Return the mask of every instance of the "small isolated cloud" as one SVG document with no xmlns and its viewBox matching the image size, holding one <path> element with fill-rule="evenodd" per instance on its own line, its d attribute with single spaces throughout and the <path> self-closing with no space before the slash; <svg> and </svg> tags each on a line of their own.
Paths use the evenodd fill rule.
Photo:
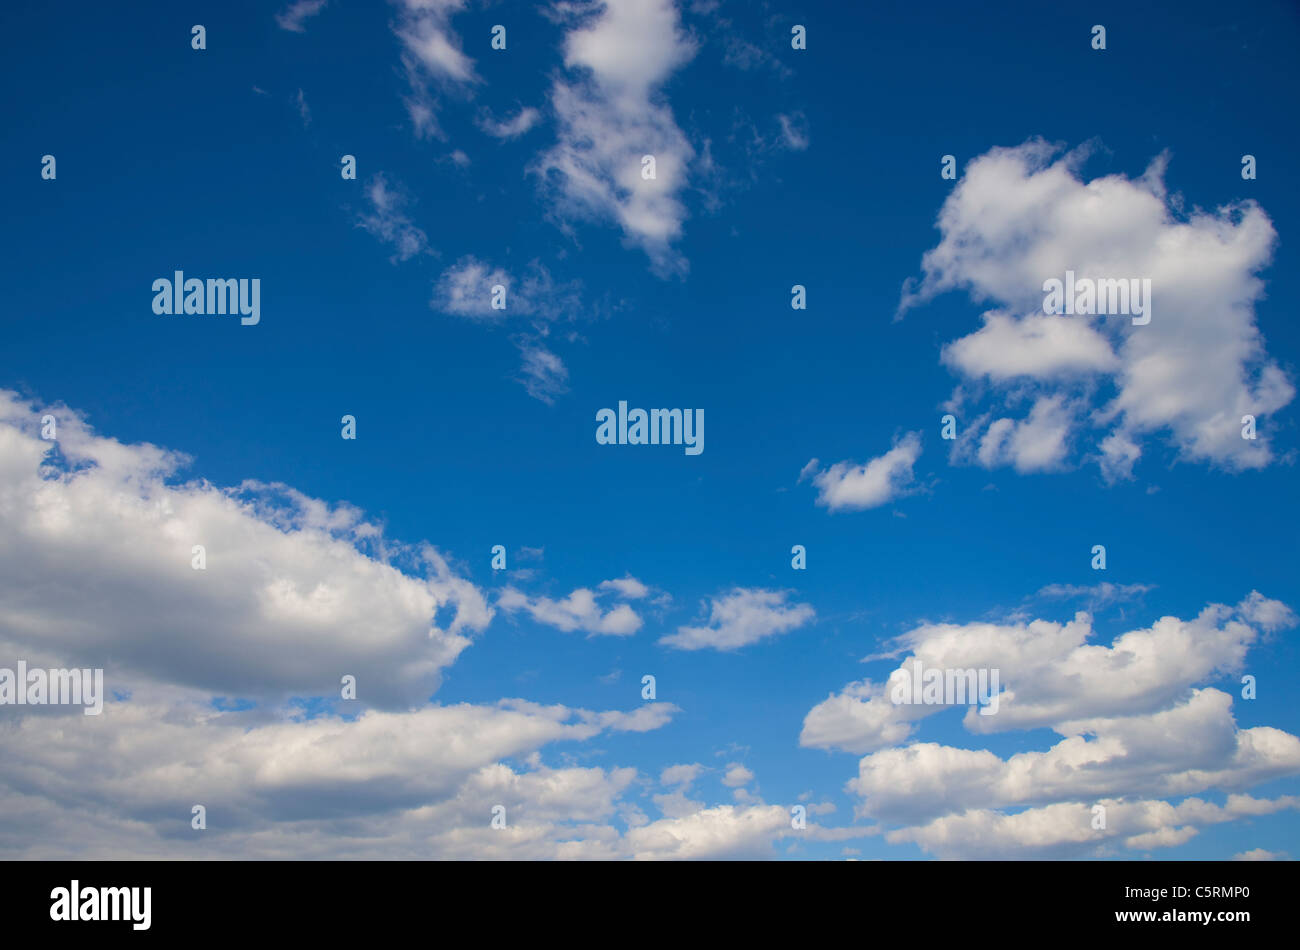
<svg viewBox="0 0 1300 950">
<path fill-rule="evenodd" d="M 300 33 L 305 32 L 305 21 L 317 15 L 327 4 L 327 0 L 298 0 L 274 16 L 280 28 L 287 31 Z"/>
<path fill-rule="evenodd" d="M 812 482 L 819 491 L 816 503 L 832 510 L 859 510 L 877 507 L 910 493 L 914 482 L 913 467 L 921 452 L 922 440 L 919 432 L 911 432 L 900 438 L 888 452 L 863 464 L 843 461 L 810 475 Z M 799 474 L 801 481 L 815 471 L 818 460 L 812 459 Z"/>
<path fill-rule="evenodd" d="M 568 383 L 569 373 L 561 358 L 544 346 L 534 342 L 522 341 L 519 345 L 521 356 L 520 375 L 518 379 L 530 396 L 548 405 L 554 404 L 555 399 L 569 391 Z"/>
<path fill-rule="evenodd" d="M 735 788 L 749 784 L 755 777 L 753 772 L 740 763 L 729 763 L 721 782 L 728 787 Z"/>
<path fill-rule="evenodd" d="M 706 768 L 702 765 L 697 763 L 673 765 L 664 769 L 660 776 L 660 783 L 665 786 L 682 786 L 683 790 L 691 785 Z"/>
<path fill-rule="evenodd" d="M 632 636 L 643 625 L 643 621 L 629 605 L 621 604 L 603 612 L 597 594 L 586 588 L 578 588 L 565 598 L 557 601 L 545 596 L 533 598 L 513 587 L 506 587 L 498 597 L 497 606 L 509 613 L 525 611 L 537 622 L 565 632 L 580 630 L 590 635 Z"/>
<path fill-rule="evenodd" d="M 1290 860 L 1289 854 L 1285 852 L 1279 852 L 1269 851 L 1262 848 L 1258 848 L 1239 853 L 1233 856 L 1231 860 L 1236 861 L 1285 861 Z"/>
<path fill-rule="evenodd" d="M 383 173 L 377 173 L 366 186 L 366 196 L 369 202 L 369 211 L 358 216 L 357 225 L 394 249 L 392 263 L 402 262 L 428 251 L 428 242 L 425 232 L 413 224 L 404 210 L 410 202 L 401 186 L 390 185 Z"/>
<path fill-rule="evenodd" d="M 622 578 L 603 581 L 599 586 L 601 590 L 616 590 L 621 597 L 629 600 L 646 598 L 652 590 L 642 582 L 628 574 Z"/>
<path fill-rule="evenodd" d="M 479 128 L 488 135 L 500 139 L 506 140 L 518 138 L 533 128 L 541 120 L 541 113 L 534 107 L 523 107 L 512 117 L 500 120 L 496 120 L 487 114 L 481 115 L 477 122 Z"/>
<path fill-rule="evenodd" d="M 812 620 L 816 613 L 809 604 L 787 604 L 788 591 L 737 588 L 709 602 L 709 618 L 706 626 L 680 626 L 676 633 L 660 638 L 660 644 L 683 650 L 714 649 L 721 651 L 730 651 L 797 628 Z"/>
<path fill-rule="evenodd" d="M 777 118 L 781 129 L 782 140 L 787 148 L 797 151 L 802 151 L 808 149 L 810 143 L 806 118 L 802 112 L 798 112 L 790 114 L 779 114 Z"/>
</svg>

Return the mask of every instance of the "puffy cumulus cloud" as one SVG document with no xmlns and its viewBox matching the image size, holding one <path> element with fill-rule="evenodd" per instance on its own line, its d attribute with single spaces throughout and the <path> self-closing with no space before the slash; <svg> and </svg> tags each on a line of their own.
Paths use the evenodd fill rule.
<svg viewBox="0 0 1300 950">
<path fill-rule="evenodd" d="M 1121 634 L 1108 646 L 1093 643 L 1092 616 L 1081 611 L 1067 624 L 1040 619 L 1015 623 L 924 624 L 898 638 L 896 651 L 907 655 L 889 677 L 907 674 L 918 660 L 923 670 L 997 670 L 1000 689 L 996 714 L 980 715 L 972 705 L 962 723 L 975 733 L 1058 726 L 1063 722 L 1091 717 L 1147 713 L 1167 707 L 1188 692 L 1189 687 L 1217 674 L 1237 671 L 1263 627 L 1258 618 L 1280 623 L 1295 620 L 1286 606 L 1254 592 L 1234 608 L 1212 603 L 1191 620 L 1164 616 L 1149 627 Z M 949 707 L 892 702 L 889 678 L 885 682 L 858 681 L 814 707 L 805 718 L 800 744 L 862 753 L 898 744 L 912 735 L 919 720 Z"/>
<path fill-rule="evenodd" d="M 797 628 L 812 620 L 816 613 L 809 604 L 787 603 L 788 591 L 737 588 L 725 594 L 711 599 L 708 605 L 709 616 L 707 626 L 682 626 L 673 634 L 660 638 L 660 644 L 684 650 L 715 649 L 721 651 L 730 651 Z"/>
<path fill-rule="evenodd" d="M 1092 644 L 1091 617 L 1081 612 L 1070 622 L 926 624 L 900 637 L 895 655 L 906 653 L 900 672 L 919 660 L 922 668 L 943 671 L 998 670 L 1002 692 L 991 716 L 968 709 L 962 724 L 971 733 L 1050 728 L 1061 738 L 1046 749 L 1019 752 L 1005 758 L 988 749 L 958 747 L 927 741 L 907 743 L 924 718 L 948 706 L 893 704 L 890 683 L 857 682 L 812 709 L 806 718 L 800 744 L 867 752 L 846 789 L 859 798 L 856 814 L 892 827 L 885 838 L 892 843 L 912 842 L 941 857 L 1066 857 L 1176 846 L 1190 839 L 1202 825 L 1295 807 L 1300 799 L 1261 800 L 1240 793 L 1256 785 L 1300 772 L 1300 738 L 1270 726 L 1238 727 L 1231 695 L 1203 683 L 1240 670 L 1249 647 L 1267 630 L 1296 622 L 1288 607 L 1254 592 L 1234 608 L 1211 604 L 1190 621 L 1169 617 L 1117 637 L 1108 645 Z M 1211 805 L 1190 796 L 1213 791 L 1228 793 L 1226 806 Z M 1106 828 L 1094 828 L 1092 806 L 1106 804 Z"/>
<path fill-rule="evenodd" d="M 396 545 L 349 505 L 332 506 L 283 486 L 247 482 L 225 490 L 202 480 L 180 480 L 187 458 L 150 444 L 127 444 L 94 433 L 77 412 L 63 407 L 41 410 L 10 392 L 0 391 L 0 645 L 17 656 L 38 649 L 76 667 L 104 667 L 110 680 L 126 676 L 202 688 L 219 694 L 275 701 L 288 696 L 337 695 L 342 674 L 357 675 L 368 703 L 390 709 L 424 701 L 438 686 L 441 675 L 493 615 L 480 591 L 431 546 Z M 48 412 L 57 420 L 57 443 L 40 439 L 41 417 Z M 192 569 L 193 546 L 205 548 L 206 570 Z"/>
<path fill-rule="evenodd" d="M 451 19 L 465 8 L 467 0 L 395 0 L 398 12 L 392 28 L 401 44 L 401 60 L 409 85 L 409 92 L 404 101 L 417 138 L 444 137 L 437 118 L 440 91 L 464 90 L 481 81 L 475 71 L 473 60 L 465 54 L 459 36 L 451 29 Z"/>
<path fill-rule="evenodd" d="M 1106 338 L 1083 321 L 1070 317 L 1052 314 L 1034 314 L 1018 319 L 1006 313 L 991 311 L 983 315 L 984 327 L 978 331 L 948 344 L 942 350 L 941 361 L 965 375 L 974 377 L 985 376 L 998 383 L 1032 375 L 1063 376 L 1072 373 L 1113 372 L 1120 365 Z"/>
<path fill-rule="evenodd" d="M 1158 156 L 1142 176 L 1109 175 L 1084 182 L 1081 171 L 1088 149 L 1070 152 L 1035 139 L 1015 148 L 996 148 L 972 161 L 937 216 L 941 242 L 922 257 L 923 280 L 905 285 L 899 314 L 945 291 L 964 290 L 977 302 L 994 302 L 981 328 L 944 346 L 941 360 L 963 379 L 949 409 L 973 415 L 953 449 L 955 461 L 1036 471 L 1065 467 L 1081 446 L 1109 479 L 1130 477 L 1148 437 L 1166 437 L 1183 458 L 1236 470 L 1262 467 L 1274 459 L 1265 424 L 1254 441 L 1241 438 L 1242 416 L 1266 417 L 1288 404 L 1295 394 L 1291 380 L 1267 354 L 1254 309 L 1264 290 L 1259 274 L 1270 262 L 1277 236 L 1268 215 L 1251 200 L 1183 215 L 1179 197 L 1167 195 L 1164 183 L 1166 156 Z M 1150 279 L 1150 323 L 1134 326 L 1129 316 L 1045 315 L 1044 281 L 1064 278 L 1069 270 L 1080 280 Z M 1029 397 L 1029 419 L 1015 418 L 1008 410 Z"/>
<path fill-rule="evenodd" d="M 859 813 L 895 823 L 917 824 L 939 816 L 984 808 L 1001 808 L 1067 801 L 1095 801 L 1105 797 L 1181 796 L 1216 788 L 1241 788 L 1300 771 L 1300 739 L 1267 726 L 1238 730 L 1231 713 L 1231 696 L 1206 687 L 1175 707 L 1151 714 L 1104 718 L 1064 724 L 1057 730 L 1067 737 L 1046 751 L 1021 752 L 1005 760 L 986 750 L 967 750 L 927 742 L 887 749 L 865 756 L 848 788 L 863 798 Z"/>
<path fill-rule="evenodd" d="M 830 511 L 867 509 L 883 505 L 914 490 L 914 466 L 921 452 L 922 440 L 919 432 L 911 432 L 900 438 L 888 452 L 863 464 L 841 461 L 820 472 L 816 458 L 811 460 L 800 473 L 800 481 L 809 478 L 818 490 L 817 504 L 827 507 Z"/>
<path fill-rule="evenodd" d="M 661 88 L 675 70 L 693 58 L 697 44 L 680 27 L 678 11 L 672 0 L 592 0 L 555 5 L 556 14 L 572 24 L 564 42 L 564 61 L 570 76 L 556 79 L 549 96 L 557 123 L 557 142 L 540 156 L 533 169 L 562 217 L 575 216 L 615 222 L 629 244 L 643 249 L 659 274 L 683 273 L 687 263 L 671 245 L 681 234 L 686 211 L 679 195 L 685 187 L 694 151 L 663 98 Z M 655 178 L 642 178 L 642 158 L 654 155 Z"/>
<path fill-rule="evenodd" d="M 687 859 L 757 858 L 771 855 L 773 841 L 790 833 L 790 817 L 786 809 L 779 805 L 756 804 L 745 806 L 724 805 L 699 810 L 677 817 L 668 817 L 629 831 L 626 836 L 628 845 L 638 860 Z"/>
<path fill-rule="evenodd" d="M 953 451 L 953 460 L 967 460 L 972 453 L 982 467 L 991 468 L 1010 465 L 1022 473 L 1057 470 L 1063 468 L 1068 454 L 1071 433 L 1076 424 L 1078 408 L 1059 395 L 1041 397 L 1035 400 L 1027 417 L 1020 420 L 1004 417 L 988 423 L 977 443 L 971 438 L 959 439 Z M 982 418 L 969 431 L 978 431 Z"/>
<path fill-rule="evenodd" d="M 497 606 L 510 613 L 525 611 L 537 622 L 567 632 L 581 630 L 590 635 L 632 636 L 643 624 L 641 617 L 625 602 L 604 611 L 598 601 L 599 594 L 587 588 L 578 588 L 560 601 L 544 596 L 533 598 L 514 587 L 506 587 L 497 598 Z"/>
<path fill-rule="evenodd" d="M 377 173 L 367 185 L 365 191 L 369 206 L 368 210 L 358 215 L 356 224 L 393 249 L 392 263 L 402 262 L 421 254 L 429 253 L 427 235 L 411 221 L 406 210 L 410 200 L 400 185 L 391 185 L 383 173 Z"/>
</svg>

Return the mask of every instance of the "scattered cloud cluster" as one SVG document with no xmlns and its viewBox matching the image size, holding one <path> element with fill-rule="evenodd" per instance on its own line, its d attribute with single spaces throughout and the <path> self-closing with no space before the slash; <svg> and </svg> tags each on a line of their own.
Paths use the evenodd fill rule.
<svg viewBox="0 0 1300 950">
<path fill-rule="evenodd" d="M 887 833 L 889 842 L 912 841 L 943 857 L 1066 856 L 1117 844 L 1140 850 L 1183 843 L 1203 824 L 1295 807 L 1300 798 L 1259 801 L 1235 794 L 1251 786 L 1300 771 L 1300 738 L 1269 726 L 1237 727 L 1231 694 L 1205 683 L 1240 673 L 1248 650 L 1262 635 L 1297 623 L 1291 608 L 1254 592 L 1234 608 L 1211 603 L 1190 621 L 1166 616 L 1148 627 L 1124 633 L 1107 646 L 1092 643 L 1091 617 L 1079 612 L 1071 622 L 925 624 L 897 639 L 902 671 L 918 659 L 924 668 L 943 670 L 999 670 L 1002 689 L 997 713 L 983 716 L 971 705 L 961 723 L 973 735 L 1049 728 L 1062 738 L 1048 749 L 1001 757 L 991 751 L 910 740 L 924 719 L 950 706 L 893 703 L 888 683 L 857 681 L 814 707 L 806 716 L 800 744 L 866 754 L 847 788 L 861 799 L 857 814 L 899 827 Z M 1190 798 L 1175 806 L 1159 798 L 1188 796 L 1216 790 L 1233 793 L 1223 807 Z M 1107 805 L 1107 827 L 1094 829 L 1092 806 Z"/>
<path fill-rule="evenodd" d="M 990 468 L 1010 465 L 1020 472 L 1055 471 L 1091 458 L 1109 480 L 1129 478 L 1147 440 L 1162 436 L 1183 459 L 1239 470 L 1263 467 L 1274 459 L 1265 419 L 1293 400 L 1294 384 L 1268 353 L 1256 320 L 1256 306 L 1265 293 L 1259 273 L 1270 263 L 1277 236 L 1269 218 L 1254 201 L 1245 200 L 1210 211 L 1181 212 L 1182 198 L 1168 194 L 1164 183 L 1167 155 L 1158 156 L 1138 179 L 1115 174 L 1084 181 L 1080 168 L 1092 152 L 1087 147 L 1068 152 L 1037 139 L 1013 148 L 996 148 L 972 160 L 940 211 L 937 224 L 942 240 L 922 257 L 923 280 L 904 285 L 900 315 L 946 291 L 963 290 L 976 302 L 992 302 L 979 329 L 945 345 L 941 360 L 962 379 L 946 407 L 962 420 L 952 458 Z M 1064 280 L 1068 271 L 1083 280 L 1150 280 L 1149 323 L 1136 326 L 1128 315 L 1050 315 L 1044 312 L 1045 281 Z M 1243 416 L 1259 419 L 1257 438 L 1242 438 Z"/>
</svg>

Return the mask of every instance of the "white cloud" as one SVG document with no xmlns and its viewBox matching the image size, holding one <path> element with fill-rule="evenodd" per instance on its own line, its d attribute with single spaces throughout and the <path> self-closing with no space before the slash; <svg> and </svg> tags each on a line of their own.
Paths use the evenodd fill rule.
<svg viewBox="0 0 1300 950">
<path fill-rule="evenodd" d="M 231 489 L 177 478 L 188 459 L 150 444 L 126 444 L 95 434 L 75 411 L 64 408 L 40 409 L 0 390 L 0 643 L 17 651 L 36 649 L 120 675 L 198 687 L 225 695 L 275 699 L 291 695 L 337 695 L 342 674 L 356 675 L 369 703 L 391 708 L 422 701 L 437 688 L 440 675 L 493 617 L 481 593 L 429 545 L 403 546 L 384 539 L 381 530 L 348 505 L 332 506 L 283 486 L 249 481 Z M 41 416 L 48 411 L 58 420 L 58 443 L 39 438 Z M 193 545 L 206 549 L 206 570 L 191 569 Z"/>
<path fill-rule="evenodd" d="M 495 120 L 488 115 L 481 116 L 477 123 L 480 129 L 490 136 L 500 139 L 513 139 L 521 136 L 533 128 L 541 119 L 540 112 L 534 107 L 523 107 L 513 117 L 501 120 Z"/>
<path fill-rule="evenodd" d="M 896 830 L 885 835 L 890 844 L 911 841 L 945 859 L 972 859 L 1080 857 L 1090 853 L 1113 857 L 1115 844 L 1130 852 L 1178 846 L 1196 835 L 1200 827 L 1300 806 L 1300 798 L 1288 797 L 1270 801 L 1232 794 L 1224 807 L 1193 798 L 1176 805 L 1160 800 L 1127 801 L 1106 799 L 1093 803 L 1059 803 L 1010 815 L 988 810 L 974 810 L 937 819 L 924 826 Z M 1106 807 L 1106 828 L 1093 828 L 1093 804 Z"/>
<path fill-rule="evenodd" d="M 463 51 L 459 37 L 451 30 L 450 19 L 465 8 L 465 0 L 396 0 L 400 11 L 393 28 L 402 45 L 402 62 L 411 88 L 405 102 L 417 138 L 442 137 L 442 132 L 437 120 L 439 102 L 435 89 L 448 90 L 467 87 L 480 81 L 474 69 L 474 62 Z"/>
<path fill-rule="evenodd" d="M 661 638 L 658 643 L 684 650 L 712 649 L 730 651 L 797 628 L 812 620 L 816 613 L 809 604 L 786 604 L 788 591 L 737 588 L 709 602 L 709 617 L 707 626 L 680 626 L 676 633 Z"/>
<path fill-rule="evenodd" d="M 1058 395 L 1036 399 L 1027 418 L 1019 420 L 1007 417 L 997 419 L 986 427 L 976 447 L 970 439 L 959 439 L 954 449 L 954 459 L 963 459 L 972 449 L 980 464 L 987 468 L 1010 464 L 1020 473 L 1051 471 L 1061 468 L 1065 463 L 1069 447 L 1068 441 L 1077 416 L 1076 408 Z M 977 425 L 968 429 L 969 434 L 978 433 Z"/>
<path fill-rule="evenodd" d="M 526 299 L 512 299 L 510 277 L 503 268 L 485 263 L 472 256 L 464 256 L 454 265 L 445 270 L 435 288 L 432 306 L 452 315 L 492 321 L 505 319 L 510 313 L 530 313 L 531 303 Z M 499 285 L 506 289 L 506 309 L 492 309 L 493 287 Z"/>
<path fill-rule="evenodd" d="M 547 597 L 532 598 L 513 587 L 506 587 L 497 598 L 497 606 L 511 614 L 523 609 L 537 622 L 567 632 L 581 630 L 590 635 L 632 636 L 643 624 L 642 620 L 628 604 L 620 604 L 604 612 L 597 601 L 597 594 L 586 588 L 578 588 L 565 598 L 557 601 Z"/>
<path fill-rule="evenodd" d="M 1231 860 L 1238 861 L 1277 861 L 1290 860 L 1289 855 L 1284 852 L 1274 852 L 1261 848 L 1256 848 L 1234 855 Z"/>
<path fill-rule="evenodd" d="M 888 452 L 862 465 L 842 460 L 824 471 L 818 471 L 811 475 L 812 482 L 819 490 L 817 504 L 825 506 L 831 511 L 865 509 L 880 506 L 906 494 L 911 490 L 913 481 L 913 467 L 921 451 L 921 437 L 919 432 L 911 432 L 902 437 Z M 815 472 L 817 459 L 808 462 L 800 474 L 800 480 Z"/>
<path fill-rule="evenodd" d="M 366 186 L 366 195 L 370 205 L 370 212 L 358 216 L 358 225 L 383 242 L 392 246 L 394 250 L 392 262 L 397 263 L 428 252 L 428 242 L 425 232 L 413 224 L 405 210 L 410 201 L 400 187 L 390 186 L 384 174 L 378 172 Z"/>
<path fill-rule="evenodd" d="M 648 596 L 651 591 L 649 587 L 629 574 L 621 578 L 603 581 L 599 586 L 601 590 L 616 590 L 624 599 L 642 599 Z"/>
<path fill-rule="evenodd" d="M 1053 584 L 1042 587 L 1035 596 L 1040 598 L 1061 599 L 1085 599 L 1090 610 L 1138 598 L 1154 589 L 1153 585 L 1143 584 L 1133 584 L 1123 585 L 1106 582 L 1093 585 Z"/>
<path fill-rule="evenodd" d="M 676 707 L 650 703 L 631 713 L 589 711 L 510 700 L 488 705 L 433 706 L 405 713 L 364 712 L 353 721 L 324 716 L 304 721 L 269 720 L 261 712 L 216 712 L 197 695 L 156 694 L 144 689 L 125 702 L 112 702 L 100 717 L 44 715 L 12 716 L 0 736 L 0 752 L 7 765 L 0 779 L 0 800 L 7 816 L 22 815 L 26 828 L 6 831 L 0 850 L 10 857 L 194 857 L 195 844 L 189 828 L 191 802 L 205 803 L 213 824 L 203 840 L 203 855 L 231 857 L 564 857 L 574 850 L 576 836 L 588 857 L 626 855 L 615 828 L 591 824 L 611 818 L 637 773 L 631 768 L 548 768 L 536 755 L 544 745 L 665 725 Z M 505 805 L 509 829 L 496 833 L 488 826 L 493 805 Z M 527 759 L 526 771 L 501 764 L 506 759 Z"/>
<path fill-rule="evenodd" d="M 1215 674 L 1238 671 L 1250 645 L 1258 639 L 1258 616 L 1282 622 L 1287 607 L 1254 593 L 1235 608 L 1211 604 L 1190 621 L 1165 616 L 1148 627 L 1124 633 L 1107 646 L 1092 644 L 1092 617 L 1078 612 L 1073 621 L 1063 624 L 1041 619 L 1018 623 L 925 624 L 898 638 L 899 651 L 907 653 L 896 670 L 909 671 L 914 659 L 925 669 L 998 670 L 1002 693 L 995 715 L 979 715 L 972 706 L 962 721 L 967 729 L 977 733 L 1058 726 L 1071 720 L 1150 713 L 1170 706 L 1193 685 Z M 898 744 L 910 736 L 921 719 L 949 707 L 892 703 L 886 681 L 862 680 L 827 698 L 807 714 L 800 741 L 802 745 L 863 752 Z"/>
<path fill-rule="evenodd" d="M 735 788 L 749 784 L 755 777 L 753 772 L 740 763 L 729 763 L 727 770 L 722 779 L 722 783 L 728 787 Z"/>
<path fill-rule="evenodd" d="M 556 80 L 551 90 L 551 104 L 558 122 L 558 141 L 540 157 L 534 169 L 546 189 L 557 198 L 559 213 L 614 221 L 622 230 L 627 242 L 644 250 L 659 273 L 683 273 L 687 263 L 671 246 L 681 233 L 686 211 L 679 197 L 687 182 L 687 169 L 695 153 L 658 91 L 675 70 L 693 58 L 697 45 L 680 27 L 678 12 L 671 0 L 595 0 L 556 7 L 576 22 L 565 37 L 564 58 L 572 78 Z M 642 179 L 642 158 L 647 154 L 655 157 L 656 178 Z"/>
<path fill-rule="evenodd" d="M 954 460 L 1033 471 L 1061 468 L 1087 431 L 1096 429 L 1093 456 L 1108 479 L 1130 477 L 1145 439 L 1162 433 L 1183 457 L 1236 470 L 1263 467 L 1273 459 L 1266 423 L 1255 440 L 1241 438 L 1242 416 L 1267 417 L 1292 401 L 1294 385 L 1266 352 L 1254 312 L 1264 286 L 1258 275 L 1270 262 L 1277 235 L 1267 215 L 1251 200 L 1207 212 L 1179 213 L 1180 201 L 1164 191 L 1165 156 L 1159 156 L 1139 179 L 1114 174 L 1084 182 L 1079 172 L 1087 150 L 1061 155 L 1058 149 L 1036 139 L 1015 148 L 996 148 L 970 162 L 939 214 L 940 243 L 924 255 L 922 284 L 904 287 L 900 313 L 948 290 L 966 290 L 974 301 L 995 301 L 980 330 L 947 344 L 942 360 L 966 380 L 987 382 L 993 409 L 966 426 L 969 436 L 954 447 Z M 1043 283 L 1070 270 L 1080 279 L 1150 279 L 1151 322 L 1135 327 L 1128 316 L 1044 316 Z M 1036 389 L 1030 420 L 1020 422 L 1002 415 L 1007 395 L 1020 398 L 1027 383 Z M 969 393 L 959 387 L 954 399 L 956 411 Z M 1098 403 L 1098 394 L 1111 391 L 1114 398 Z"/>
<path fill-rule="evenodd" d="M 546 268 L 536 261 L 530 262 L 522 277 L 514 277 L 502 267 L 479 259 L 472 255 L 465 255 L 442 273 L 434 289 L 430 307 L 452 315 L 485 322 L 500 322 L 516 316 L 528 316 L 538 325 L 576 318 L 584 313 L 579 282 L 557 283 Z M 505 309 L 493 309 L 493 286 L 505 287 Z"/>
<path fill-rule="evenodd" d="M 305 32 L 305 21 L 317 15 L 326 6 L 327 0 L 297 0 L 275 16 L 277 23 L 283 30 L 300 33 Z"/>
<path fill-rule="evenodd" d="M 983 375 L 998 383 L 1021 377 L 1049 379 L 1073 373 L 1095 373 L 1112 372 L 1118 368 L 1119 362 L 1106 337 L 1083 320 L 1061 315 L 1031 314 L 1018 318 L 1004 312 L 990 311 L 983 315 L 984 328 L 944 345 L 941 358 L 945 364 L 974 379 Z"/>
<path fill-rule="evenodd" d="M 569 391 L 568 382 L 569 372 L 561 358 L 547 348 L 534 342 L 525 341 L 520 344 L 521 357 L 520 380 L 530 396 L 549 405 L 553 404 L 557 397 Z"/>
<path fill-rule="evenodd" d="M 972 734 L 1050 728 L 1061 738 L 1047 749 L 1021 751 L 1004 758 L 989 750 L 909 740 L 922 720 L 949 706 L 893 704 L 888 682 L 859 681 L 815 707 L 805 719 L 801 745 L 866 752 L 847 788 L 860 799 L 856 815 L 897 826 L 885 834 L 890 843 L 912 842 L 943 858 L 1106 856 L 1118 848 L 1137 851 L 1178 846 L 1207 824 L 1298 807 L 1300 798 L 1251 799 L 1241 790 L 1300 772 L 1300 738 L 1266 725 L 1239 728 L 1233 715 L 1233 695 L 1203 683 L 1223 676 L 1233 682 L 1265 624 L 1294 624 L 1287 607 L 1253 593 L 1235 608 L 1211 604 L 1190 622 L 1167 616 L 1148 627 L 1120 635 L 1108 646 L 1091 644 L 1091 619 L 1082 612 L 1071 622 L 925 624 L 897 639 L 904 671 L 916 658 L 926 670 L 998 670 L 1002 693 L 992 716 L 968 708 L 961 724 Z M 1229 793 L 1224 807 L 1185 797 L 1214 789 Z M 1094 804 L 1106 806 L 1106 828 L 1093 828 Z"/>
<path fill-rule="evenodd" d="M 746 807 L 724 805 L 697 811 L 683 816 L 665 818 L 640 828 L 630 830 L 625 837 L 635 857 L 642 860 L 683 859 L 757 858 L 770 855 L 772 841 L 790 831 L 789 817 L 785 809 L 778 805 L 754 805 Z"/>
<path fill-rule="evenodd" d="M 485 323 L 501 323 L 513 317 L 528 317 L 535 331 L 517 335 L 514 341 L 521 354 L 520 376 L 516 378 L 532 397 L 549 404 L 568 391 L 568 370 L 562 358 L 541 341 L 547 337 L 554 322 L 577 319 L 584 311 L 578 281 L 562 284 L 554 281 L 547 269 L 535 261 L 530 263 L 523 278 L 517 280 L 503 268 L 467 255 L 445 270 L 435 286 L 430 306 L 445 313 Z M 496 298 L 504 301 L 504 308 L 493 308 Z M 493 287 L 503 288 L 504 296 L 494 295 Z"/>
<path fill-rule="evenodd" d="M 677 764 L 666 768 L 660 774 L 660 784 L 667 786 L 680 785 L 684 788 L 690 786 L 704 770 L 704 766 L 698 763 Z"/>
<path fill-rule="evenodd" d="M 781 131 L 782 139 L 787 148 L 797 151 L 806 150 L 810 145 L 806 118 L 802 112 L 797 112 L 790 114 L 779 114 L 777 118 Z"/>
</svg>

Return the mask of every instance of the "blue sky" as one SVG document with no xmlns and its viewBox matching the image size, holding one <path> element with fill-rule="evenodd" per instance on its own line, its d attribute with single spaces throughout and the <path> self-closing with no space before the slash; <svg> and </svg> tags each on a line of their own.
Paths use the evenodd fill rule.
<svg viewBox="0 0 1300 950">
<path fill-rule="evenodd" d="M 139 6 L 5 9 L 6 316 L 0 375 L 11 477 L 0 522 L 11 580 L 0 600 L 0 667 L 19 657 L 104 670 L 128 698 L 64 730 L 71 747 L 52 764 L 57 712 L 16 714 L 0 776 L 0 849 L 13 856 L 763 857 L 1234 857 L 1300 853 L 1300 717 L 1297 713 L 1295 419 L 1296 134 L 1277 109 L 1300 91 L 1292 55 L 1300 18 L 1293 5 L 1013 4 L 995 16 L 981 8 L 630 0 L 592 4 L 328 3 Z M 913 649 L 932 656 L 945 632 L 1043 707 L 989 733 L 972 732 L 953 709 L 907 724 L 852 683 L 882 683 Z M 1152 322 L 1035 314 L 1042 282 L 1069 267 L 1101 277 L 1153 279 Z M 628 405 L 704 409 L 706 449 L 596 444 L 596 411 Z M 153 313 L 151 283 L 173 274 L 260 279 L 262 319 Z M 59 418 L 59 450 L 95 472 L 36 477 L 41 416 Z M 1115 655 L 1079 652 L 1033 621 L 1064 625 L 1089 610 L 1091 647 L 1146 630 Z M 685 628 L 706 628 L 702 650 L 660 642 Z M 336 701 L 338 677 L 357 668 L 359 700 Z M 1100 801 L 1112 803 L 1109 830 L 1086 824 Z M 1255 441 L 1238 437 L 1243 406 L 1258 417 Z M 794 804 L 816 807 L 803 831 L 788 826 Z M 144 444 L 189 457 L 186 465 L 159 464 Z M 206 545 L 208 570 L 190 572 L 190 544 Z M 657 155 L 658 179 L 639 179 L 641 154 Z M 212 816 L 201 835 L 188 824 L 194 802 Z M 496 282 L 509 291 L 505 312 L 486 304 Z M 99 791 L 79 787 L 106 767 L 114 777 Z M 488 826 L 496 802 L 512 817 L 504 831 Z M 791 546 L 806 546 L 807 570 L 792 570 Z M 212 722 L 213 698 L 242 702 Z M 960 438 L 940 438 L 951 412 Z"/>
</svg>

